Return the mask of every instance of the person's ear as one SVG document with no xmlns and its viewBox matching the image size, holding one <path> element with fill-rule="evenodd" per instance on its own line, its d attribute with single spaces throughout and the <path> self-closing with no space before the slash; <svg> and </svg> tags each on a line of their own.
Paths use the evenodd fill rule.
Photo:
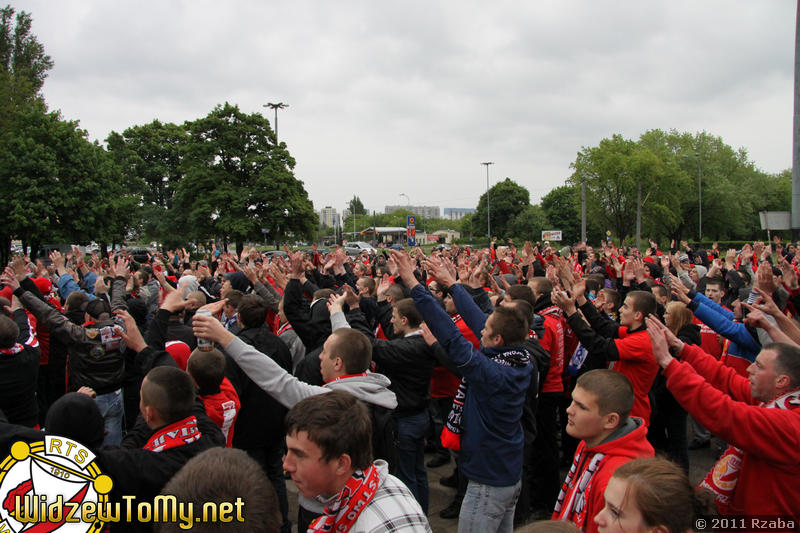
<svg viewBox="0 0 800 533">
<path fill-rule="evenodd" d="M 604 416 L 605 420 L 603 425 L 604 429 L 613 429 L 619 426 L 620 421 L 620 417 L 618 413 L 612 412 Z"/>
<path fill-rule="evenodd" d="M 784 374 L 778 374 L 775 380 L 775 385 L 777 389 L 781 389 L 788 388 L 790 384 L 790 379 L 788 375 Z"/>
<path fill-rule="evenodd" d="M 335 473 L 337 476 L 351 473 L 352 467 L 352 462 L 351 457 L 347 454 L 343 454 L 333 460 L 336 463 L 335 468 Z"/>
<path fill-rule="evenodd" d="M 142 413 L 145 423 L 148 423 L 155 418 L 156 412 L 155 408 L 151 406 L 143 406 Z"/>
</svg>

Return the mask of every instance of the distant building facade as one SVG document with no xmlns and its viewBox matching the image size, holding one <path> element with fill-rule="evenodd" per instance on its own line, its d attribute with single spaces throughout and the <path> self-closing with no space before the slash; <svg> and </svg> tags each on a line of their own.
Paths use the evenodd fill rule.
<svg viewBox="0 0 800 533">
<path fill-rule="evenodd" d="M 399 210 L 408 210 L 420 217 L 427 218 L 441 218 L 441 208 L 438 206 L 422 206 L 400 205 L 393 205 L 391 206 L 385 206 L 385 214 L 390 214 Z"/>
<path fill-rule="evenodd" d="M 323 227 L 335 227 L 339 225 L 339 216 L 336 209 L 329 206 L 326 206 L 319 211 L 319 215 L 320 225 Z"/>
<path fill-rule="evenodd" d="M 462 218 L 468 214 L 474 214 L 477 210 L 474 208 L 444 208 L 444 218 L 451 220 L 458 220 Z"/>
</svg>

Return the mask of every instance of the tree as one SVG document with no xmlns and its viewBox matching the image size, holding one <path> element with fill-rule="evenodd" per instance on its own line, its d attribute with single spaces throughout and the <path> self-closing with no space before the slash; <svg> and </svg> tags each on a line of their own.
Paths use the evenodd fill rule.
<svg viewBox="0 0 800 533">
<path fill-rule="evenodd" d="M 34 109 L 38 112 L 44 113 L 44 103 L 39 93 L 48 70 L 54 65 L 51 58 L 44 53 L 44 48 L 31 32 L 32 22 L 30 14 L 22 11 L 15 16 L 15 9 L 9 5 L 0 10 L 0 153 L 8 163 L 12 156 L 9 152 L 9 146 L 20 142 L 16 128 L 20 121 L 20 116 Z M 7 224 L 9 213 L 7 209 L 0 213 L 1 228 L 0 233 L 0 261 L 7 262 L 11 239 L 14 235 L 12 229 Z M 9 180 L 14 171 L 3 167 L 0 171 L 0 181 L 5 197 L 11 186 Z"/>
<path fill-rule="evenodd" d="M 84 243 L 97 239 L 121 240 L 126 232 L 131 212 L 137 201 L 127 192 L 108 155 L 99 144 L 89 142 L 85 131 L 79 129 L 76 121 L 63 121 L 57 112 L 47 113 L 40 101 L 23 112 L 16 113 L 12 131 L 2 136 L 0 147 L 0 181 L 3 185 L 5 207 L 0 213 L 0 224 L 5 251 L 12 237 L 20 238 L 35 250 L 43 243 L 57 241 Z"/>
<path fill-rule="evenodd" d="M 667 237 L 678 239 L 697 239 L 700 234 L 701 217 L 703 241 L 720 240 L 749 236 L 758 225 L 758 210 L 770 194 L 769 176 L 757 169 L 749 159 L 744 149 L 735 150 L 719 137 L 703 132 L 694 134 L 671 131 L 667 133 L 656 129 L 642 135 L 639 142 L 653 152 L 669 167 L 677 168 L 680 174 L 678 181 L 670 186 L 673 194 L 678 200 L 678 217 L 660 221 Z M 658 214 L 649 220 L 658 220 Z"/>
<path fill-rule="evenodd" d="M 276 244 L 290 235 L 297 237 L 311 237 L 317 225 L 317 217 L 301 181 L 297 180 L 292 171 L 296 163 L 283 144 L 276 146 L 274 133 L 263 115 L 242 113 L 239 108 L 226 102 L 216 107 L 205 117 L 186 124 L 189 137 L 180 169 L 185 176 L 178 182 L 174 202 L 182 227 L 177 229 L 198 239 L 217 237 L 236 242 L 238 250 L 248 241 L 260 240 L 264 228 Z"/>
<path fill-rule="evenodd" d="M 349 202 L 348 205 L 350 212 L 356 215 L 367 215 L 368 213 L 359 197 L 355 195 Z"/>
<path fill-rule="evenodd" d="M 180 167 L 189 136 L 183 127 L 170 123 L 163 124 L 155 119 L 152 123 L 128 128 L 121 134 L 112 131 L 106 141 L 108 149 L 122 173 L 126 177 L 129 189 L 139 194 L 141 201 L 140 219 L 137 225 L 138 231 L 150 240 L 160 241 L 169 247 L 174 247 L 187 240 L 188 235 L 179 233 L 176 228 L 183 226 L 176 219 L 172 206 L 177 185 L 183 176 Z"/>
<path fill-rule="evenodd" d="M 530 198 L 528 190 L 508 178 L 503 181 L 499 182 L 489 189 L 489 212 L 491 220 L 491 228 L 492 236 L 507 237 L 511 236 L 510 225 L 514 218 L 530 205 Z M 487 201 L 486 192 L 480 196 L 478 207 L 472 218 L 475 228 L 475 235 L 481 235 L 487 227 Z"/>
<path fill-rule="evenodd" d="M 666 234 L 681 222 L 680 200 L 686 176 L 674 165 L 674 161 L 665 161 L 647 147 L 615 134 L 611 139 L 603 139 L 597 147 L 583 148 L 572 165 L 575 171 L 568 181 L 577 188 L 585 182 L 587 191 L 587 217 L 623 239 L 634 235 L 636 223 L 638 188 L 642 189 L 643 228 L 648 228 L 645 234 Z"/>
<path fill-rule="evenodd" d="M 580 187 L 572 185 L 563 185 L 552 190 L 542 198 L 541 205 L 548 222 L 548 229 L 562 231 L 563 240 L 568 243 L 577 243 L 581 236 L 581 220 Z M 596 242 L 602 239 L 602 231 L 593 220 L 589 219 L 587 223 L 587 241 Z"/>
<path fill-rule="evenodd" d="M 513 236 L 519 240 L 525 240 L 536 241 L 540 239 L 542 230 L 547 229 L 548 223 L 545 211 L 538 205 L 528 205 L 519 213 L 514 217 L 509 226 L 509 236 Z"/>
<path fill-rule="evenodd" d="M 31 32 L 32 19 L 30 14 L 22 11 L 16 15 L 16 23 L 14 23 L 15 10 L 11 6 L 7 6 L 0 11 L 0 131 L 8 131 L 14 113 L 29 106 L 33 101 L 40 99 L 39 92 L 47 75 L 53 64 L 50 56 L 46 55 L 43 46 Z"/>
</svg>

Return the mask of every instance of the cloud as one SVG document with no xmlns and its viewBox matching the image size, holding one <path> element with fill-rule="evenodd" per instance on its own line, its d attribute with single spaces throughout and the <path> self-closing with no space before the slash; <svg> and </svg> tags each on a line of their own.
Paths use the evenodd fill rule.
<svg viewBox="0 0 800 533">
<path fill-rule="evenodd" d="M 28 0 L 14 5 L 33 14 L 35 31 L 56 64 L 43 89 L 49 104 L 102 140 L 110 132 L 157 119 L 179 123 L 201 117 L 226 100 L 249 112 L 262 112 L 272 122 L 274 114 L 261 106 L 270 101 L 284 101 L 291 106 L 279 112 L 279 134 L 297 160 L 297 176 L 304 181 L 316 208 L 329 204 L 341 210 L 355 192 L 369 209 L 381 210 L 404 192 L 413 203 L 472 208 L 485 188 L 485 168 L 478 163 L 493 159 L 492 181 L 510 177 L 529 189 L 533 202 L 566 180 L 577 151 L 617 132 L 633 139 L 653 128 L 711 132 L 736 148 L 744 146 L 758 166 L 773 173 L 790 166 L 795 6 L 788 2 L 713 1 L 633 2 L 539 1 L 535 2 L 363 1 L 272 3 L 242 0 L 235 2 L 52 2 Z"/>
</svg>

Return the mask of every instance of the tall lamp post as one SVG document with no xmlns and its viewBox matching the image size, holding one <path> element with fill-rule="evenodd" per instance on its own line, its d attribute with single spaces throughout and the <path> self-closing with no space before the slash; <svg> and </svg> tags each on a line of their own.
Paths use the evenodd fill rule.
<svg viewBox="0 0 800 533">
<path fill-rule="evenodd" d="M 268 103 L 262 106 L 270 108 L 274 110 L 274 126 L 276 137 L 276 146 L 278 143 L 278 124 L 277 111 L 280 109 L 284 109 L 290 106 L 279 101 L 279 103 Z"/>
<path fill-rule="evenodd" d="M 410 198 L 404 193 L 399 193 L 398 197 L 405 197 L 407 202 L 407 208 L 409 208 L 408 210 L 410 211 Z M 406 243 L 408 246 L 409 240 L 409 236 L 407 233 L 406 238 Z"/>
<path fill-rule="evenodd" d="M 490 203 L 489 180 L 489 166 L 494 164 L 494 162 L 483 162 L 480 164 L 486 166 L 487 194 L 487 237 L 489 244 L 490 249 L 491 245 L 492 236 L 491 238 L 490 213 Z"/>
<path fill-rule="evenodd" d="M 699 152 L 695 152 L 695 157 L 698 169 L 698 226 L 699 242 L 702 243 L 702 168 L 700 164 L 699 156 Z"/>
</svg>

